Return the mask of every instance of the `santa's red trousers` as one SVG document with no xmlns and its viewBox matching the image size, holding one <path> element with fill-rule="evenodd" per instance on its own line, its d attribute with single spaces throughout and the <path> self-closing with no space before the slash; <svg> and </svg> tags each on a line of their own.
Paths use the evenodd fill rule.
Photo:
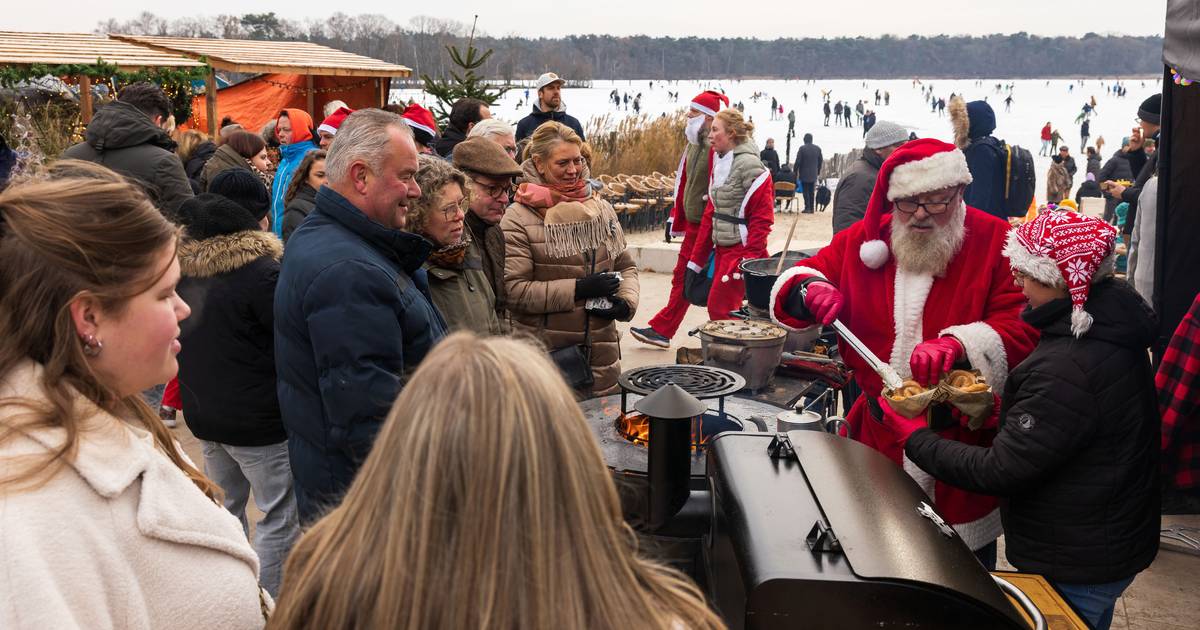
<svg viewBox="0 0 1200 630">
<path fill-rule="evenodd" d="M 742 260 L 750 258 L 766 258 L 766 252 L 752 252 L 745 245 L 736 245 L 732 246 L 715 246 L 714 272 L 712 285 L 708 298 L 707 306 L 710 320 L 724 320 L 733 318 L 730 313 L 742 308 L 745 292 L 744 280 L 739 266 Z"/>
<path fill-rule="evenodd" d="M 684 220 L 684 235 L 676 265 L 674 269 L 668 303 L 649 321 L 649 325 L 655 332 L 671 339 L 676 333 L 684 318 L 688 309 L 691 305 L 683 295 L 684 280 L 687 267 L 700 226 Z"/>
</svg>

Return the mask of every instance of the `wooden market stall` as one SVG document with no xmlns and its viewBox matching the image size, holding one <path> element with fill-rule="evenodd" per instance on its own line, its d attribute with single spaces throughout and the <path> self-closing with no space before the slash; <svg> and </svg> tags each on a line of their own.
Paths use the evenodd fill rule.
<svg viewBox="0 0 1200 630">
<path fill-rule="evenodd" d="M 60 66 L 98 65 L 98 61 L 113 66 L 124 73 L 160 68 L 182 69 L 204 67 L 203 63 L 180 53 L 157 50 L 100 35 L 83 33 L 53 33 L 0 31 L 0 66 L 41 66 L 53 69 Z M 85 124 L 91 121 L 93 109 L 90 74 L 77 74 L 73 77 L 78 81 L 81 117 Z"/>
<path fill-rule="evenodd" d="M 285 107 L 302 107 L 318 122 L 320 107 L 332 100 L 343 100 L 353 108 L 386 105 L 391 77 L 408 77 L 412 73 L 410 68 L 308 42 L 190 38 L 110 34 L 111 39 L 171 54 L 182 54 L 197 60 L 204 59 L 212 69 L 206 81 L 205 108 L 193 107 L 194 126 L 216 133 L 220 119 L 217 110 L 236 112 L 237 120 L 248 128 L 256 128 Z M 214 73 L 218 71 L 259 74 L 248 81 L 217 91 Z"/>
</svg>

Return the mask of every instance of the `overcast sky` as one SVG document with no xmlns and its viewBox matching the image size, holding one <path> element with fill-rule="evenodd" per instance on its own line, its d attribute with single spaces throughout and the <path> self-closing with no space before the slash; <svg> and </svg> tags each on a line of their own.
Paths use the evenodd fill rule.
<svg viewBox="0 0 1200 630">
<path fill-rule="evenodd" d="M 778 0 L 771 2 L 740 2 L 736 0 L 575 0 L 507 1 L 397 2 L 393 0 L 295 0 L 269 3 L 244 0 L 208 0 L 196 3 L 149 3 L 130 0 L 53 0 L 46 2 L 15 0 L 6 3 L 1 30 L 91 31 L 99 21 L 111 17 L 124 21 L 147 9 L 167 18 L 271 11 L 292 19 L 319 18 L 335 9 L 349 14 L 379 13 L 404 26 L 416 13 L 470 22 L 474 14 L 480 15 L 480 28 L 493 35 L 556 36 L 587 33 L 594 34 L 765 38 L 857 36 L 1014 33 L 1021 31 L 1041 35 L 1079 36 L 1089 32 L 1143 35 L 1163 33 L 1166 0 Z"/>
</svg>

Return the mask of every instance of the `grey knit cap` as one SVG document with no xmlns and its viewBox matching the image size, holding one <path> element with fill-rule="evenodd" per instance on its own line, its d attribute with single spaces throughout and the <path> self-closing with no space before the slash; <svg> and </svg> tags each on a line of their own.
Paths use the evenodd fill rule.
<svg viewBox="0 0 1200 630">
<path fill-rule="evenodd" d="M 865 135 L 865 146 L 870 149 L 877 149 L 896 144 L 900 144 L 909 141 L 909 132 L 903 127 L 890 121 L 880 120 L 875 123 Z"/>
</svg>

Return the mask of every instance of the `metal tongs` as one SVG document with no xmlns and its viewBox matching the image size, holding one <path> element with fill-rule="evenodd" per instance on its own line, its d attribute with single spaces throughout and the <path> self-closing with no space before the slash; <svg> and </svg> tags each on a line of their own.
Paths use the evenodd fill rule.
<svg viewBox="0 0 1200 630">
<path fill-rule="evenodd" d="M 888 364 L 882 361 L 855 335 L 839 320 L 835 319 L 830 325 L 846 343 L 858 353 L 881 378 L 886 386 L 892 390 L 897 390 L 903 387 L 903 380 L 896 371 Z M 802 299 L 807 297 L 807 286 L 801 288 Z"/>
</svg>

